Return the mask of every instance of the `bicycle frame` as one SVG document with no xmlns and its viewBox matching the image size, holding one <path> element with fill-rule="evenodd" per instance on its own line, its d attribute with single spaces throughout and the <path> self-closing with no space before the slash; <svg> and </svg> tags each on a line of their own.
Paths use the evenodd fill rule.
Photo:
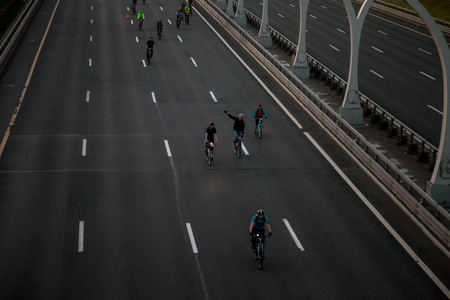
<svg viewBox="0 0 450 300">
<path fill-rule="evenodd" d="M 263 260 L 265 259 L 264 254 L 264 246 L 265 238 L 269 236 L 265 234 L 254 234 L 253 237 L 257 239 L 257 243 L 255 253 L 255 260 L 257 260 L 259 269 L 262 269 L 263 267 Z"/>
</svg>

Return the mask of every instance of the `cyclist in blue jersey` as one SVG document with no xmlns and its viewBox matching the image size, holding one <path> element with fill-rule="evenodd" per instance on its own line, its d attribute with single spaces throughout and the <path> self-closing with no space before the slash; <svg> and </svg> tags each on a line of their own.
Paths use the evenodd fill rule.
<svg viewBox="0 0 450 300">
<path fill-rule="evenodd" d="M 264 109 L 260 103 L 255 109 L 253 113 L 253 116 L 255 120 L 255 135 L 257 134 L 258 130 L 259 117 L 260 118 L 262 118 L 264 115 L 266 120 L 267 119 L 267 115 Z"/>
<path fill-rule="evenodd" d="M 269 232 L 268 235 L 271 236 L 272 234 L 271 226 L 270 226 L 268 217 L 267 217 L 262 209 L 259 209 L 256 214 L 252 217 L 249 230 L 249 233 L 252 237 L 251 244 L 252 242 L 252 249 L 256 250 L 256 240 L 254 236 L 256 234 L 264 234 L 265 232 L 265 227 L 267 226 Z"/>
</svg>

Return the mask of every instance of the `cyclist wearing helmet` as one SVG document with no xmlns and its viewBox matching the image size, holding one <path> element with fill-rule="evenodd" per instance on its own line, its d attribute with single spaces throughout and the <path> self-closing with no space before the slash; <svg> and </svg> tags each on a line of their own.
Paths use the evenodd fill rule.
<svg viewBox="0 0 450 300">
<path fill-rule="evenodd" d="M 233 116 L 225 110 L 224 113 L 228 115 L 228 117 L 229 117 L 234 120 L 233 130 L 234 130 L 235 139 L 233 144 L 235 148 L 236 146 L 238 136 L 243 137 L 244 135 L 245 123 L 243 119 L 245 117 L 244 116 L 241 112 L 238 117 L 235 117 Z"/>
<path fill-rule="evenodd" d="M 249 230 L 249 234 L 253 236 L 251 241 L 252 245 L 252 249 L 256 250 L 256 240 L 254 236 L 256 234 L 264 234 L 265 232 L 265 227 L 267 226 L 269 232 L 268 235 L 271 236 L 272 234 L 271 226 L 270 226 L 268 217 L 266 216 L 265 215 L 263 210 L 259 209 L 256 214 L 252 217 Z"/>
<path fill-rule="evenodd" d="M 210 121 L 209 126 L 206 130 L 205 135 L 205 143 L 204 141 L 205 149 L 205 154 L 208 155 L 207 152 L 207 148 L 206 148 L 208 143 L 214 143 L 214 145 L 217 141 L 217 135 L 215 127 L 213 122 L 211 122 Z M 211 151 L 211 160 L 213 160 L 213 156 L 214 148 L 212 148 Z"/>
</svg>

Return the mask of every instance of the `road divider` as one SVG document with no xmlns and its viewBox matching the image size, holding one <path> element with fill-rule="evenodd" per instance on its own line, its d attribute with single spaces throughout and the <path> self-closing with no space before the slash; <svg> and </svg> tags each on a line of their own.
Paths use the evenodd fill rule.
<svg viewBox="0 0 450 300">
<path fill-rule="evenodd" d="M 283 221 L 295 243 L 297 246 L 301 251 L 305 251 L 305 250 L 299 240 L 297 236 L 291 226 L 287 219 L 283 219 Z"/>
<path fill-rule="evenodd" d="M 198 250 L 196 244 L 192 229 L 191 225 L 190 223 L 186 223 L 186 225 L 190 241 L 191 241 L 192 249 L 194 254 L 198 254 Z"/>
</svg>

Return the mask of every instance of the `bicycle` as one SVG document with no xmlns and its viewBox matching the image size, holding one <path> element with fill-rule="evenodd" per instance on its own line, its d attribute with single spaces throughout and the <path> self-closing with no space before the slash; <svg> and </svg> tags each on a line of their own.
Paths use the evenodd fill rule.
<svg viewBox="0 0 450 300">
<path fill-rule="evenodd" d="M 256 248 L 254 251 L 254 257 L 257 262 L 258 260 L 258 268 L 261 270 L 263 267 L 263 261 L 265 260 L 264 251 L 264 246 L 265 238 L 269 236 L 266 234 L 254 234 L 253 237 L 257 239 L 257 243 Z"/>
<path fill-rule="evenodd" d="M 214 147 L 214 143 L 209 141 L 208 141 L 206 145 L 207 157 L 208 166 L 209 164 L 210 166 L 213 159 Z"/>
<path fill-rule="evenodd" d="M 163 29 L 159 28 L 157 30 L 158 39 L 160 40 L 162 36 L 162 30 Z"/>
<path fill-rule="evenodd" d="M 177 28 L 179 29 L 180 27 L 181 22 L 181 18 L 177 18 L 176 23 Z"/>
<path fill-rule="evenodd" d="M 142 17 L 140 20 L 139 18 L 139 29 L 142 30 L 143 21 Z"/>
<path fill-rule="evenodd" d="M 258 138 L 261 139 L 262 137 L 263 120 L 263 119 L 261 116 L 259 119 L 258 117 L 257 133 Z"/>
<path fill-rule="evenodd" d="M 136 13 L 136 4 L 135 3 L 131 3 L 131 9 L 134 16 Z"/>
<path fill-rule="evenodd" d="M 147 64 L 150 64 L 152 56 L 153 56 L 153 49 L 151 48 L 152 49 L 147 49 L 147 56 L 146 54 L 147 58 Z"/>
<path fill-rule="evenodd" d="M 187 26 L 189 23 L 189 14 L 185 14 L 185 20 Z"/>
<path fill-rule="evenodd" d="M 238 155 L 239 160 L 241 158 L 242 150 L 242 142 L 243 136 L 241 135 L 236 137 L 234 143 L 234 148 L 235 154 L 239 154 Z"/>
</svg>

